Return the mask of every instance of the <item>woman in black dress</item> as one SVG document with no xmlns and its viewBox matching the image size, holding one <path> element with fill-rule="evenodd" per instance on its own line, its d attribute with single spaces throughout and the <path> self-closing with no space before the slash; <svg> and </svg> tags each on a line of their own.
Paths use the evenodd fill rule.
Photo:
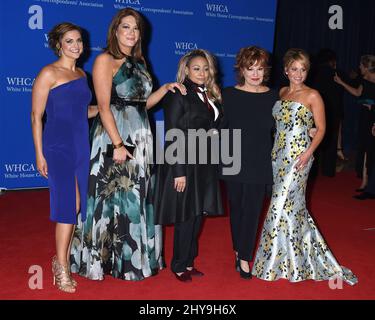
<svg viewBox="0 0 375 320">
<path fill-rule="evenodd" d="M 248 262 L 252 260 L 258 225 L 258 221 L 263 205 L 263 201 L 268 186 L 272 185 L 272 170 L 271 161 L 272 139 L 272 130 L 274 123 L 272 115 L 272 108 L 278 98 L 278 93 L 264 85 L 269 76 L 268 55 L 264 49 L 253 46 L 252 47 L 242 48 L 237 55 L 235 68 L 238 76 L 238 84 L 234 87 L 229 87 L 223 90 L 223 108 L 227 124 L 230 130 L 235 129 L 241 129 L 241 171 L 235 175 L 221 176 L 226 183 L 230 209 L 230 218 L 233 246 L 236 259 L 236 268 L 242 278 L 247 279 L 252 278 Z"/>
<path fill-rule="evenodd" d="M 361 105 L 361 109 L 359 121 L 359 131 L 358 150 L 356 164 L 357 173 L 362 177 L 362 183 L 359 189 L 355 190 L 363 192 L 366 187 L 368 180 L 368 174 L 371 173 L 375 156 L 374 140 L 371 133 L 372 125 L 372 118 L 371 111 L 375 106 L 375 56 L 371 55 L 365 55 L 361 57 L 360 66 L 360 70 L 363 78 L 360 85 L 356 88 L 352 87 L 344 82 L 337 74 L 334 79 L 337 83 L 341 85 L 351 94 L 359 98 L 359 104 Z"/>
<path fill-rule="evenodd" d="M 217 165 L 211 163 L 211 141 L 218 141 L 218 128 L 221 122 L 222 116 L 219 105 L 221 98 L 220 91 L 215 81 L 216 70 L 213 58 L 206 50 L 194 50 L 181 58 L 178 69 L 177 81 L 184 84 L 187 90 L 187 95 L 183 95 L 179 92 L 167 94 L 164 104 L 164 115 L 166 136 L 174 133 L 182 139 L 165 140 L 165 164 L 160 165 L 157 172 L 154 204 L 157 224 L 174 224 L 174 247 L 171 268 L 177 279 L 184 282 L 191 281 L 193 276 L 202 276 L 203 273 L 194 268 L 194 260 L 198 253 L 198 239 L 203 215 L 223 214 L 217 170 Z M 201 133 L 207 134 L 207 146 L 205 150 L 199 148 L 201 142 L 194 132 L 201 129 Z M 178 150 L 176 160 L 170 159 L 172 155 L 169 151 L 177 144 L 183 148 Z M 207 162 L 200 157 L 207 155 Z M 196 159 L 195 163 L 191 161 L 192 157 Z"/>
</svg>

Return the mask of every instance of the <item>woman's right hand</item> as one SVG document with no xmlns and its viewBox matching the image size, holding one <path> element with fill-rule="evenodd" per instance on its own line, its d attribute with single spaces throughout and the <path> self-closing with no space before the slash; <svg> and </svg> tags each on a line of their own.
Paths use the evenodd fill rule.
<svg viewBox="0 0 375 320">
<path fill-rule="evenodd" d="M 128 150 L 123 146 L 124 147 L 118 148 L 113 150 L 113 161 L 117 164 L 121 164 L 126 161 L 127 158 L 134 159 L 134 158 Z"/>
<path fill-rule="evenodd" d="M 41 156 L 37 156 L 36 161 L 36 163 L 37 169 L 41 176 L 48 178 L 48 168 L 46 160 L 43 155 L 39 155 Z"/>
</svg>

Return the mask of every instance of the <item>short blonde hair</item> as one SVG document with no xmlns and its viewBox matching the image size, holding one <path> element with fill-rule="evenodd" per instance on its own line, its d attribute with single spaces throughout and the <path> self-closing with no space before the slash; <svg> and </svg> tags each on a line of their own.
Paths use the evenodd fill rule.
<svg viewBox="0 0 375 320">
<path fill-rule="evenodd" d="M 185 71 L 186 67 L 189 67 L 190 63 L 194 58 L 199 57 L 205 58 L 207 60 L 209 69 L 209 75 L 208 80 L 206 84 L 208 94 L 212 99 L 217 100 L 221 103 L 221 95 L 219 87 L 216 82 L 216 78 L 217 72 L 216 63 L 214 57 L 206 50 L 201 49 L 197 49 L 190 52 L 184 55 L 180 60 L 178 65 L 178 69 L 176 78 L 177 82 L 182 83 L 185 81 L 186 75 Z"/>
<path fill-rule="evenodd" d="M 310 60 L 309 55 L 302 49 L 296 48 L 292 48 L 288 50 L 284 56 L 283 60 L 284 68 L 287 69 L 291 66 L 290 65 L 296 61 L 299 61 L 303 63 L 308 72 L 310 68 Z"/>
</svg>

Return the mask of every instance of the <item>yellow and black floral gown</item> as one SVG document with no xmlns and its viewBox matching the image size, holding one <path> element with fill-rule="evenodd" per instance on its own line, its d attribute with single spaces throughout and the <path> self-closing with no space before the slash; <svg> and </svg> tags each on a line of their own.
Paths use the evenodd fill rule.
<svg viewBox="0 0 375 320">
<path fill-rule="evenodd" d="M 313 124 L 313 117 L 311 111 L 305 106 L 297 102 L 286 100 L 278 100 L 273 108 L 273 113 L 276 123 L 276 135 L 272 155 L 273 176 L 274 182 L 271 203 L 263 228 L 261 238 L 252 269 L 252 274 L 260 279 L 272 281 L 282 278 L 294 282 L 310 279 L 317 280 L 341 279 L 353 286 L 357 282 L 357 278 L 350 270 L 339 265 L 316 226 L 306 207 L 305 198 L 306 185 L 313 158 L 310 159 L 306 167 L 297 172 L 295 168 L 297 157 L 307 149 L 311 142 L 308 133 Z"/>
</svg>

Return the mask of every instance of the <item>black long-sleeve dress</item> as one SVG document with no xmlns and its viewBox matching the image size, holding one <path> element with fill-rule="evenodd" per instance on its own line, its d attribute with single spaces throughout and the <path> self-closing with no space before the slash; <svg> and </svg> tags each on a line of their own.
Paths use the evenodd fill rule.
<svg viewBox="0 0 375 320">
<path fill-rule="evenodd" d="M 183 95 L 179 92 L 174 93 L 170 92 L 166 95 L 164 102 L 164 110 L 165 130 L 166 134 L 170 129 L 180 129 L 185 143 L 185 160 L 182 156 L 178 158 L 177 163 L 173 164 L 166 163 L 158 165 L 156 176 L 156 183 L 154 199 L 155 219 L 155 224 L 172 224 L 186 221 L 192 218 L 203 214 L 212 215 L 219 215 L 224 213 L 222 205 L 220 189 L 218 177 L 218 169 L 216 164 L 210 164 L 210 158 L 213 156 L 210 151 L 210 139 L 208 139 L 207 150 L 207 155 L 208 164 L 199 164 L 199 139 L 193 138 L 191 131 L 188 135 L 188 129 L 204 129 L 207 133 L 211 129 L 218 129 L 222 120 L 222 115 L 219 104 L 215 104 L 219 113 L 215 121 L 215 115 L 199 97 L 193 85 L 190 81 L 186 81 L 187 95 Z M 186 176 L 186 187 L 184 192 L 177 192 L 174 187 L 174 178 Z M 189 154 L 192 155 L 192 141 L 188 138 L 196 140 L 196 154 L 197 164 L 186 164 Z M 165 150 L 177 143 L 176 139 L 172 141 L 165 141 Z M 211 137 L 219 134 L 217 130 L 211 130 Z"/>
<path fill-rule="evenodd" d="M 274 120 L 272 116 L 272 108 L 278 98 L 278 93 L 274 89 L 263 93 L 254 93 L 248 92 L 232 87 L 228 87 L 223 90 L 223 106 L 225 117 L 225 122 L 230 130 L 237 129 L 241 129 L 241 169 L 239 173 L 235 175 L 222 175 L 221 178 L 227 181 L 233 181 L 241 183 L 246 183 L 272 185 L 272 168 L 271 163 L 272 137 L 272 130 L 274 126 Z M 229 150 L 233 150 L 232 143 L 233 139 L 229 139 L 231 145 Z"/>
<path fill-rule="evenodd" d="M 272 168 L 271 161 L 272 139 L 272 129 L 274 125 L 272 114 L 272 108 L 278 98 L 277 92 L 273 90 L 261 93 L 254 93 L 241 90 L 234 87 L 229 87 L 223 90 L 223 105 L 225 121 L 231 133 L 235 129 L 241 129 L 241 155 L 233 149 L 233 156 L 236 162 L 241 161 L 240 171 L 233 175 L 224 175 L 224 170 L 221 178 L 225 181 L 229 200 L 231 229 L 232 233 L 233 248 L 238 254 L 239 259 L 247 261 L 252 260 L 256 237 L 259 218 L 262 208 L 265 194 L 272 184 Z M 233 138 L 228 140 L 232 142 Z"/>
</svg>

